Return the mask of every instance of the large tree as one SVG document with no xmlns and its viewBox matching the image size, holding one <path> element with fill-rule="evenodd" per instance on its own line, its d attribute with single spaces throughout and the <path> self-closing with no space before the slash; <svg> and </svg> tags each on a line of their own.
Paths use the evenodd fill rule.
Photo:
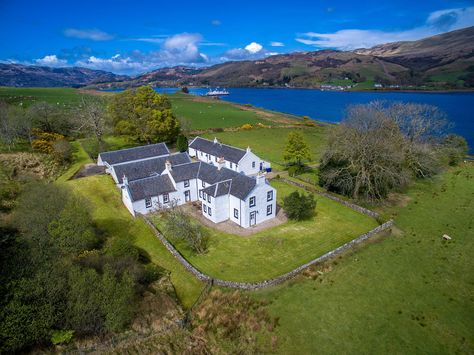
<svg viewBox="0 0 474 355">
<path fill-rule="evenodd" d="M 299 131 L 295 131 L 289 133 L 286 144 L 283 157 L 286 162 L 293 164 L 302 165 L 303 161 L 307 160 L 311 160 L 311 155 L 309 146 L 304 137 Z"/>
<path fill-rule="evenodd" d="M 144 86 L 134 90 L 127 90 L 114 96 L 109 106 L 109 112 L 112 118 L 116 131 L 121 134 L 126 134 L 140 142 L 152 143 L 157 142 L 174 142 L 180 131 L 180 125 L 175 115 L 173 114 L 170 100 L 165 96 L 157 93 L 150 87 Z"/>
<path fill-rule="evenodd" d="M 433 106 L 400 103 L 392 104 L 374 102 L 367 105 L 359 105 L 350 107 L 343 122 L 333 130 L 322 158 L 319 170 L 320 184 L 330 190 L 358 199 L 382 199 L 391 191 L 403 187 L 415 178 L 431 176 L 439 171 L 444 160 L 443 138 L 447 123 L 445 115 Z"/>
<path fill-rule="evenodd" d="M 103 143 L 103 137 L 107 130 L 107 118 L 106 113 L 105 104 L 102 100 L 95 98 L 88 98 L 82 97 L 81 104 L 76 111 L 77 124 L 77 128 L 80 132 L 89 133 L 93 134 L 96 138 L 100 148 Z"/>
</svg>

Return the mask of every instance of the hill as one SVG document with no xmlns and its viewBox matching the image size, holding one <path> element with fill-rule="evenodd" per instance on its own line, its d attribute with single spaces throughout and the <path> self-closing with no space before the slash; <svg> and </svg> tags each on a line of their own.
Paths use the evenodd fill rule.
<svg viewBox="0 0 474 355">
<path fill-rule="evenodd" d="M 0 86 L 27 87 L 77 87 L 96 84 L 107 83 L 111 83 L 128 78 L 108 72 L 77 67 L 54 68 L 41 66 L 36 66 L 16 64 L 8 64 L 0 63 Z"/>
</svg>

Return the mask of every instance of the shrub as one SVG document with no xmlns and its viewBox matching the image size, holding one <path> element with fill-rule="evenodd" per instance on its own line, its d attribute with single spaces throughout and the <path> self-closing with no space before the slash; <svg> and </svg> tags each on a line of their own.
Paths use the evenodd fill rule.
<svg viewBox="0 0 474 355">
<path fill-rule="evenodd" d="M 52 147 L 53 149 L 52 154 L 55 160 L 58 162 L 63 164 L 71 161 L 72 155 L 72 147 L 70 143 L 66 140 L 65 139 L 61 139 L 55 142 L 54 142 Z"/>
<path fill-rule="evenodd" d="M 288 218 L 295 220 L 300 220 L 307 219 L 314 216 L 316 205 L 316 201 L 313 195 L 309 194 L 299 193 L 298 191 L 294 191 L 289 195 L 285 197 L 283 203 L 283 207 L 287 214 Z"/>
<path fill-rule="evenodd" d="M 288 174 L 293 177 L 301 174 L 304 173 L 304 166 L 300 165 L 291 165 L 288 169 Z"/>
<path fill-rule="evenodd" d="M 186 152 L 188 149 L 188 141 L 187 137 L 182 134 L 179 134 L 177 138 L 177 142 L 176 145 L 177 149 L 181 152 Z"/>
<path fill-rule="evenodd" d="M 247 123 L 243 125 L 242 124 L 241 129 L 245 130 L 249 130 L 253 128 L 254 127 L 250 124 Z"/>
<path fill-rule="evenodd" d="M 51 342 L 55 345 L 66 344 L 70 342 L 72 340 L 74 332 L 73 330 L 57 330 L 59 331 L 54 331 L 51 337 Z"/>
</svg>

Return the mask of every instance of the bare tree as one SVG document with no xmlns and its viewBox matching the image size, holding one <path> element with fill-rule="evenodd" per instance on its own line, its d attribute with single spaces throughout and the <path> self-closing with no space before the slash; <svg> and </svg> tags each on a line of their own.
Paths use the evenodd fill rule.
<svg viewBox="0 0 474 355">
<path fill-rule="evenodd" d="M 15 107 L 11 107 L 7 104 L 1 101 L 0 102 L 0 139 L 7 147 L 9 151 L 10 151 L 18 137 L 18 133 L 17 126 L 15 118 L 15 114 L 16 112 Z"/>
<path fill-rule="evenodd" d="M 397 103 L 391 104 L 374 102 L 367 105 L 357 105 L 349 108 L 345 119 L 331 134 L 328 145 L 322 159 L 319 171 L 321 185 L 331 190 L 359 199 L 382 199 L 392 190 L 401 188 L 407 184 L 415 177 L 425 177 L 430 176 L 438 172 L 441 166 L 439 143 L 447 123 L 444 114 L 435 107 L 424 105 Z"/>
<path fill-rule="evenodd" d="M 85 132 L 92 133 L 96 138 L 100 146 L 103 144 L 103 137 L 107 130 L 107 122 L 106 109 L 104 104 L 102 101 L 95 99 L 87 99 L 84 97 L 82 97 L 82 102 L 80 106 L 77 111 L 76 116 L 78 119 L 78 125 L 77 130 L 81 132 Z"/>
</svg>

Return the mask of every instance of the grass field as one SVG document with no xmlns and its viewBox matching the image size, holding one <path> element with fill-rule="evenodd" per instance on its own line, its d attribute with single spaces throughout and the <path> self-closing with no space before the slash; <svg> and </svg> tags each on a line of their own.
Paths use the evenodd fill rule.
<svg viewBox="0 0 474 355">
<path fill-rule="evenodd" d="M 115 186 L 110 176 L 102 175 L 67 181 L 67 185 L 91 202 L 93 220 L 101 230 L 108 234 L 113 236 L 122 235 L 125 237 L 134 239 L 136 246 L 144 250 L 149 256 L 152 262 L 171 272 L 171 280 L 175 288 L 177 294 L 184 307 L 189 307 L 195 301 L 202 289 L 203 285 L 184 269 L 182 265 L 178 263 L 159 241 L 155 236 L 147 225 L 140 219 L 132 217 L 123 205 L 119 191 Z"/>
<path fill-rule="evenodd" d="M 92 160 L 84 149 L 79 141 L 70 142 L 73 150 L 72 156 L 73 158 L 73 162 L 68 168 L 56 181 L 62 182 L 66 181 L 73 177 L 80 169 L 83 165 L 88 163 L 92 163 Z"/>
<path fill-rule="evenodd" d="M 194 255 L 182 244 L 175 245 L 187 259 L 200 270 L 214 277 L 228 280 L 248 282 L 259 281 L 285 273 L 337 247 L 377 226 L 375 220 L 358 213 L 331 200 L 321 197 L 317 197 L 317 215 L 308 221 L 297 222 L 289 221 L 282 225 L 263 231 L 251 236 L 245 237 L 223 233 L 207 227 L 210 237 L 209 251 L 204 255 Z M 284 197 L 297 189 L 282 182 L 275 181 L 271 183 L 277 189 L 278 203 L 281 204 Z M 161 223 L 160 217 L 155 215 L 152 220 L 160 227 Z"/>
<path fill-rule="evenodd" d="M 290 128 L 278 128 L 266 129 L 256 128 L 248 131 L 209 133 L 203 136 L 212 139 L 216 136 L 221 142 L 243 148 L 250 146 L 253 151 L 262 158 L 280 166 L 284 164 L 283 155 L 287 137 L 290 132 L 297 129 Z M 322 152 L 327 140 L 327 131 L 329 126 L 318 126 L 316 127 L 306 127 L 297 130 L 303 134 L 310 146 L 312 157 L 312 162 L 318 162 L 321 156 Z"/>
<path fill-rule="evenodd" d="M 81 97 L 85 95 L 77 89 L 69 88 L 24 88 L 0 87 L 0 99 L 12 104 L 17 104 L 26 107 L 34 103 L 43 101 L 63 107 L 67 108 L 79 104 Z"/>
<path fill-rule="evenodd" d="M 406 207 L 395 207 L 386 211 L 387 216 L 393 216 L 397 224 L 404 232 L 399 235 L 383 239 L 379 243 L 363 246 L 355 253 L 338 260 L 338 266 L 331 264 L 333 270 L 314 280 L 303 277 L 275 288 L 251 294 L 256 297 L 265 299 L 270 302 L 268 310 L 280 319 L 278 328 L 279 352 L 283 354 L 298 353 L 373 353 L 424 354 L 474 353 L 474 228 L 474 164 L 447 172 L 432 182 L 419 183 L 410 190 L 408 195 L 411 200 Z M 441 237 L 445 232 L 452 237 L 453 241 L 443 241 Z"/>
</svg>

